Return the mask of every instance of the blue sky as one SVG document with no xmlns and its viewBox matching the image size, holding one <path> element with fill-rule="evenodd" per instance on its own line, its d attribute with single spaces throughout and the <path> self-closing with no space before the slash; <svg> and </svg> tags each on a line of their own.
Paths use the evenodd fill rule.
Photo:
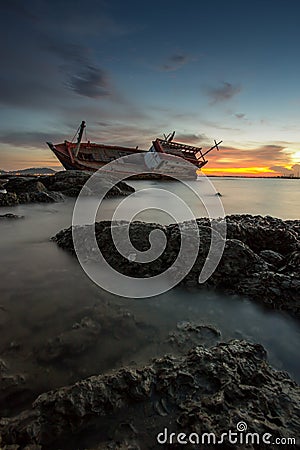
<svg viewBox="0 0 300 450">
<path fill-rule="evenodd" d="M 57 143 L 73 136 L 81 120 L 86 120 L 88 137 L 96 141 L 149 148 L 151 140 L 165 132 L 177 130 L 177 139 L 209 147 L 214 138 L 224 140 L 222 151 L 211 156 L 209 168 L 227 171 L 234 167 L 243 168 L 260 167 L 266 173 L 292 173 L 300 162 L 299 141 L 300 71 L 299 49 L 300 45 L 300 4 L 296 1 L 265 0 L 248 2 L 240 1 L 145 1 L 80 1 L 12 0 L 2 5 L 0 39 L 2 68 L 0 74 L 0 168 L 11 169 L 33 166 L 55 166 L 57 162 L 44 143 L 47 139 Z"/>
</svg>

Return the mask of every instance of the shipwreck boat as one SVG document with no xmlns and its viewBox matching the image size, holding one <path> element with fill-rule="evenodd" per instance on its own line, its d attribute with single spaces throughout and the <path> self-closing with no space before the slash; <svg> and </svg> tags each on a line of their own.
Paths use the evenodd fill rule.
<svg viewBox="0 0 300 450">
<path fill-rule="evenodd" d="M 125 176 L 137 178 L 164 178 L 169 177 L 185 179 L 195 179 L 197 176 L 197 170 L 201 169 L 209 161 L 204 157 L 215 148 L 219 150 L 218 146 L 222 141 L 218 142 L 214 141 L 214 145 L 209 149 L 203 152 L 201 147 L 193 146 L 173 141 L 175 132 L 167 136 L 164 135 L 164 139 L 157 138 L 152 144 L 149 150 L 143 150 L 136 147 L 134 148 L 88 142 L 81 142 L 86 125 L 83 120 L 75 135 L 77 135 L 77 141 L 73 142 L 66 140 L 63 143 L 57 144 L 46 142 L 66 170 L 81 170 L 94 172 L 113 161 L 121 161 L 117 166 L 117 171 L 124 173 Z M 139 157 L 131 157 L 138 154 L 142 155 Z M 171 158 L 176 155 L 179 159 Z"/>
</svg>

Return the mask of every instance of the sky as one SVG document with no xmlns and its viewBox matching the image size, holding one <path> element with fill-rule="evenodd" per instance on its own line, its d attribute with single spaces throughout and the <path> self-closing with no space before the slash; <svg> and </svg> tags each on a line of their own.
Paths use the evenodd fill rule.
<svg viewBox="0 0 300 450">
<path fill-rule="evenodd" d="M 299 175 L 300 171 L 300 29 L 299 24 L 300 4 L 297 0 L 223 1 L 206 2 L 198 0 L 173 1 L 165 0 L 138 1 L 74 0 L 10 0 L 1 4 L 0 35 L 1 69 L 0 74 L 0 169 L 11 170 L 33 167 L 50 167 L 59 169 L 60 165 L 44 142 L 49 141 L 56 143 L 72 139 L 81 121 L 87 121 L 87 138 L 94 142 L 135 146 L 148 149 L 155 138 L 176 130 L 175 140 L 209 148 L 215 139 L 223 141 L 219 152 L 211 152 L 204 172 L 211 175 Z"/>
</svg>

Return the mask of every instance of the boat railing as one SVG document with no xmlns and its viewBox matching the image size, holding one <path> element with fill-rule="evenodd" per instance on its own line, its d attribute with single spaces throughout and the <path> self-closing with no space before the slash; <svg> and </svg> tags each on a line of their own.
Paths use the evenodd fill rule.
<svg viewBox="0 0 300 450">
<path fill-rule="evenodd" d="M 203 149 L 200 147 L 193 146 L 176 142 L 173 141 L 171 142 L 164 140 L 159 139 L 160 144 L 165 148 L 166 147 L 172 150 L 175 149 L 182 150 L 180 151 L 193 153 L 195 154 Z"/>
</svg>

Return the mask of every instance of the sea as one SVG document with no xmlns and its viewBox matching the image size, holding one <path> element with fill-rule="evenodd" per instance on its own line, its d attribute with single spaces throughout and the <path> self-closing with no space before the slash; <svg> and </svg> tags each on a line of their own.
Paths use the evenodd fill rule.
<svg viewBox="0 0 300 450">
<path fill-rule="evenodd" d="M 142 365 L 166 353 L 182 353 L 187 350 L 181 333 L 187 323 L 208 325 L 220 331 L 219 337 L 210 336 L 210 342 L 202 341 L 206 346 L 232 339 L 244 339 L 261 344 L 266 348 L 268 361 L 277 369 L 287 371 L 293 379 L 300 382 L 299 342 L 300 334 L 299 322 L 284 312 L 272 311 L 244 297 L 206 290 L 174 288 L 160 295 L 140 299 L 120 297 L 104 290 L 89 279 L 74 256 L 59 248 L 51 239 L 59 231 L 71 225 L 75 199 L 67 198 L 64 202 L 49 204 L 31 204 L 2 208 L 0 214 L 11 213 L 25 217 L 18 220 L 0 220 L 0 284 L 1 288 L 0 311 L 1 338 L 0 343 L 0 359 L 4 361 L 8 374 L 18 374 L 23 377 L 22 387 L 2 402 L 0 414 L 10 416 L 29 406 L 38 394 L 76 381 L 91 375 L 103 373 L 128 365 L 133 366 Z M 97 220 L 113 219 L 117 209 L 119 218 L 168 224 L 186 219 L 185 205 L 197 218 L 222 213 L 227 215 L 236 214 L 268 215 L 284 219 L 300 219 L 300 180 L 286 179 L 219 178 L 201 179 L 187 184 L 170 181 L 127 181 L 137 191 L 129 197 L 105 199 L 97 211 Z M 90 319 L 99 321 L 101 330 L 86 344 L 79 342 L 72 345 L 72 331 Z M 53 348 L 62 336 L 67 344 L 56 359 L 53 355 Z M 175 340 L 180 335 L 181 343 Z"/>
</svg>

